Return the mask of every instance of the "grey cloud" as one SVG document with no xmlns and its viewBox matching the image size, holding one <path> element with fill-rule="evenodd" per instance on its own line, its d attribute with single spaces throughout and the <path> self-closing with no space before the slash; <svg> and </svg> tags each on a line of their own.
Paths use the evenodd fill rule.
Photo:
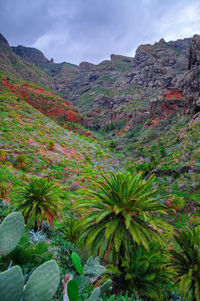
<svg viewBox="0 0 200 301">
<path fill-rule="evenodd" d="M 133 54 L 135 49 L 142 43 L 153 42 L 163 37 L 168 38 L 176 36 L 177 29 L 177 37 L 195 34 L 193 31 L 200 29 L 200 14 L 195 13 L 195 9 L 198 13 L 199 0 L 170 0 L 166 1 L 156 0 L 33 0 L 7 0 L 0 3 L 0 25 L 1 31 L 12 45 L 16 45 L 20 44 L 40 48 L 48 58 L 53 57 L 57 62 L 66 61 L 74 63 L 78 63 L 82 61 L 88 61 L 96 63 L 109 57 L 111 53 L 117 53 L 127 55 Z M 186 14 L 189 9 L 191 10 L 189 21 L 180 19 Z M 194 14 L 195 22 L 192 22 L 192 14 Z M 181 27 L 187 32 L 181 32 Z"/>
</svg>

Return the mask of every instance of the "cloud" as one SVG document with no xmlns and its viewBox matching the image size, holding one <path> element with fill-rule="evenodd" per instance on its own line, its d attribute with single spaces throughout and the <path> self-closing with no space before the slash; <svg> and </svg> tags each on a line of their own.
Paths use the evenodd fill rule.
<svg viewBox="0 0 200 301">
<path fill-rule="evenodd" d="M 184 6 L 180 5 L 181 6 L 177 7 L 175 11 L 172 11 L 168 12 L 161 17 L 157 23 L 161 24 L 160 25 L 156 24 L 155 25 L 158 29 L 158 33 L 164 37 L 167 41 L 172 40 L 174 40 L 178 38 L 183 38 L 192 36 L 196 34 L 200 33 L 200 5 L 199 1 L 192 3 L 192 0 L 191 2 Z"/>
<path fill-rule="evenodd" d="M 88 61 L 96 63 L 109 58 L 111 53 L 115 53 L 127 55 L 133 55 L 136 48 L 141 44 L 154 42 L 163 37 L 168 40 L 191 36 L 196 33 L 200 33 L 200 7 L 199 0 L 169 0 L 165 1 L 155 0 L 58 0 L 20 0 L 16 1 L 12 0 L 0 1 L 0 27 L 3 35 L 7 38 L 11 45 L 17 45 L 19 44 L 39 48 L 50 59 L 52 56 L 56 62 L 66 61 L 74 63 L 79 63 L 82 61 Z"/>
</svg>

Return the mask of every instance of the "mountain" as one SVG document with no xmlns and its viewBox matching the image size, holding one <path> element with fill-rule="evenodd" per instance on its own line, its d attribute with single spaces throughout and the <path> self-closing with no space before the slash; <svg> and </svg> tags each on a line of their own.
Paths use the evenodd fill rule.
<svg viewBox="0 0 200 301">
<path fill-rule="evenodd" d="M 79 116 L 79 123 L 94 131 L 97 138 L 106 142 L 110 149 L 117 151 L 126 169 L 133 170 L 141 170 L 147 173 L 155 173 L 162 179 L 162 183 L 169 184 L 169 193 L 177 191 L 180 187 L 180 195 L 192 202 L 198 202 L 199 182 L 198 177 L 200 165 L 200 88 L 200 35 L 195 35 L 194 37 L 181 40 L 166 42 L 162 39 L 153 45 L 148 44 L 139 46 L 134 58 L 111 54 L 111 59 L 96 65 L 86 62 L 81 62 L 78 66 L 65 62 L 58 64 L 52 60 L 48 61 L 39 50 L 21 46 L 11 48 L 5 39 L 1 38 L 0 64 L 2 71 L 11 70 L 16 75 L 16 63 L 24 68 L 18 68 L 18 74 L 21 78 L 20 88 L 23 92 L 28 93 L 27 102 L 48 116 L 51 116 L 52 101 L 48 104 L 47 99 L 29 99 L 30 90 L 23 81 L 36 79 L 37 84 L 45 84 L 70 102 L 68 109 Z M 66 124 L 62 106 L 58 105 L 61 100 L 56 96 L 56 104 L 60 115 L 53 118 L 62 125 Z M 91 134 L 79 126 L 79 128 L 86 136 Z M 34 96 L 38 90 L 31 86 Z M 75 108 L 71 110 L 73 104 L 80 111 L 80 115 Z"/>
<path fill-rule="evenodd" d="M 199 81 L 198 76 L 199 72 L 198 67 L 199 36 L 195 35 L 194 37 L 167 43 L 162 39 L 158 42 L 152 45 L 148 44 L 139 46 L 137 50 L 134 58 L 117 55 L 111 55 L 111 59 L 96 65 L 87 62 L 83 62 L 78 66 L 65 63 L 57 64 L 51 63 L 37 50 L 20 46 L 13 48 L 14 52 L 22 58 L 34 63 L 42 69 L 43 71 L 54 79 L 55 89 L 63 95 L 75 105 L 87 118 L 87 125 L 92 128 L 100 128 L 112 123 L 119 123 L 125 120 L 127 125 L 131 128 L 141 119 L 146 121 L 152 117 L 152 110 L 155 114 L 155 105 L 159 109 L 163 100 L 171 95 L 175 102 L 174 106 L 179 106 L 181 111 L 189 107 L 190 112 L 195 109 L 197 94 L 196 87 Z M 191 96 L 194 100 L 191 108 Z M 180 105 L 180 95 L 182 100 Z"/>
<path fill-rule="evenodd" d="M 54 179 L 57 183 L 61 184 L 64 190 L 74 191 L 81 187 L 87 187 L 97 176 L 100 172 L 113 169 L 113 165 L 117 164 L 112 155 L 80 124 L 82 117 L 73 105 L 51 91 L 40 87 L 34 83 L 28 82 L 13 76 L 10 79 L 3 77 L 1 73 L 0 78 L 0 183 L 9 183 L 9 194 L 15 184 L 19 181 L 27 181 L 31 176 L 46 177 L 49 179 Z M 75 127 L 74 132 L 67 129 L 71 123 Z M 62 122 L 61 127 L 59 120 L 63 116 Z M 74 120 L 75 116 L 79 120 Z"/>
<path fill-rule="evenodd" d="M 85 187 L 95 179 L 100 172 L 107 170 L 113 169 L 113 165 L 117 164 L 113 157 L 96 139 L 84 126 L 85 121 L 79 112 L 70 102 L 59 95 L 50 88 L 53 81 L 48 75 L 31 62 L 16 55 L 4 37 L 0 35 L 0 148 L 0 171 L 1 181 L 8 181 L 11 188 L 13 181 L 23 180 L 27 180 L 30 176 L 45 177 L 54 179 L 62 185 L 64 189 L 74 191 L 80 187 Z M 42 58 L 41 52 L 37 57 L 37 60 Z"/>
</svg>

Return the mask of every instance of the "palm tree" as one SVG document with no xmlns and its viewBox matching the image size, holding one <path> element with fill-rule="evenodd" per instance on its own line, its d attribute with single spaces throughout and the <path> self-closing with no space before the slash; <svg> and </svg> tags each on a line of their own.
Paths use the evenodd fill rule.
<svg viewBox="0 0 200 301">
<path fill-rule="evenodd" d="M 153 240 L 157 241 L 161 244 L 165 243 L 163 236 L 162 231 L 166 233 L 172 229 L 169 225 L 160 218 L 158 214 L 166 213 L 167 206 L 159 202 L 160 198 L 156 197 L 158 190 L 152 188 L 155 177 L 151 176 L 148 180 L 145 180 L 142 173 L 132 175 L 129 173 L 125 174 L 120 172 L 116 174 L 111 173 L 109 178 L 102 175 L 103 180 L 97 182 L 98 192 L 89 190 L 87 199 L 81 199 L 75 203 L 75 208 L 84 211 L 90 209 L 90 212 L 81 219 L 79 223 L 79 227 L 80 237 L 84 243 L 91 247 L 91 253 L 96 253 L 106 259 L 110 259 L 114 262 L 120 264 L 122 258 L 130 255 L 133 242 L 144 246 L 147 250 L 149 247 L 149 242 Z"/>
<path fill-rule="evenodd" d="M 145 300 L 150 300 L 165 300 L 165 297 L 169 296 L 169 293 L 172 289 L 173 282 L 172 281 L 172 273 L 168 265 L 169 261 L 169 253 L 158 245 L 151 243 L 148 252 L 143 246 L 133 245 L 131 255 L 129 259 L 125 258 L 123 259 L 122 264 L 123 269 L 119 273 L 114 276 L 114 281 L 120 290 L 131 292 Z M 117 270 L 115 268 L 113 271 Z"/>
<path fill-rule="evenodd" d="M 179 283 L 180 287 L 180 291 L 184 296 L 188 300 L 197 301 L 195 300 L 200 300 L 200 226 L 198 226 L 193 229 L 187 228 L 186 230 L 182 230 L 178 235 L 175 235 L 175 241 L 177 242 L 179 249 L 175 250 L 170 250 L 171 256 L 171 265 L 174 269 L 176 274 L 176 283 Z"/>
<path fill-rule="evenodd" d="M 43 229 L 43 222 L 45 218 L 52 227 L 52 225 L 54 220 L 59 217 L 62 207 L 62 202 L 60 198 L 61 192 L 60 188 L 51 181 L 49 181 L 45 178 L 31 178 L 29 183 L 22 183 L 17 187 L 16 192 L 16 199 L 14 202 L 17 206 L 17 210 L 21 212 L 24 216 L 26 222 L 31 218 L 33 218 L 36 227 L 39 229 L 41 223 L 41 229 Z"/>
</svg>

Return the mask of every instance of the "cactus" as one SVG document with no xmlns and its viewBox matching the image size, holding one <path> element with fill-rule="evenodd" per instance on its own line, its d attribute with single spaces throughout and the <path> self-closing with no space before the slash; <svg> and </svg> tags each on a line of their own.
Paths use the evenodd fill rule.
<svg viewBox="0 0 200 301">
<path fill-rule="evenodd" d="M 100 297 L 100 287 L 98 287 L 94 289 L 91 294 L 88 300 L 89 301 L 100 301 L 101 300 Z"/>
<path fill-rule="evenodd" d="M 69 282 L 68 280 L 67 287 L 67 294 L 70 301 L 79 301 L 80 299 L 79 294 L 79 290 L 78 285 L 75 280 L 70 280 Z"/>
<path fill-rule="evenodd" d="M 57 264 L 54 260 L 50 260 L 37 268 L 32 274 L 29 279 L 27 283 L 24 288 L 24 277 L 20 267 L 16 266 L 4 272 L 0 273 L 0 300 L 5 301 L 17 301 L 21 300 L 26 301 L 50 301 L 56 292 L 59 284 L 60 279 L 60 275 L 59 268 Z"/>
<path fill-rule="evenodd" d="M 14 250 L 18 243 L 23 233 L 24 229 L 24 219 L 21 213 L 15 212 L 13 212 L 8 215 L 5 219 L 0 226 L 0 256 L 5 256 L 7 255 Z"/>
<path fill-rule="evenodd" d="M 50 301 L 55 293 L 58 287 L 60 279 L 60 275 L 59 268 L 57 264 L 54 260 L 50 260 L 37 268 L 31 275 L 25 287 L 23 293 L 24 279 L 23 274 L 20 267 L 16 266 L 4 272 L 0 273 L 0 301 L 17 301 L 22 300 L 22 294 L 23 296 L 23 301 Z M 0 226 L 0 255 L 5 256 L 11 252 L 17 245 L 23 233 L 24 227 L 24 219 L 21 213 L 13 212 L 7 216 Z"/>
<path fill-rule="evenodd" d="M 72 257 L 72 262 L 77 272 L 77 273 L 81 274 L 83 273 L 83 269 L 80 257 L 79 256 L 76 252 L 72 252 L 71 259 Z"/>
<path fill-rule="evenodd" d="M 108 280 L 98 288 L 100 288 L 100 297 L 102 297 L 109 289 L 112 283 L 112 280 Z"/>
<path fill-rule="evenodd" d="M 112 283 L 112 282 L 113 281 L 109 280 L 107 281 L 102 285 L 101 286 L 94 289 L 89 298 L 88 301 L 96 301 L 100 300 L 98 301 L 102 300 L 101 298 L 110 287 Z"/>
<path fill-rule="evenodd" d="M 55 294 L 59 284 L 60 279 L 60 275 L 59 268 L 57 264 L 54 260 L 51 260 L 47 262 L 38 267 L 32 274 L 29 279 L 25 287 L 23 297 L 23 301 L 47 301 L 51 300 L 54 295 Z"/>
<path fill-rule="evenodd" d="M 0 274 L 0 300 L 9 301 L 19 301 L 21 297 L 23 292 L 24 278 L 20 267 L 18 266 L 17 266 L 12 267 L 12 268 L 1 273 Z"/>
</svg>

